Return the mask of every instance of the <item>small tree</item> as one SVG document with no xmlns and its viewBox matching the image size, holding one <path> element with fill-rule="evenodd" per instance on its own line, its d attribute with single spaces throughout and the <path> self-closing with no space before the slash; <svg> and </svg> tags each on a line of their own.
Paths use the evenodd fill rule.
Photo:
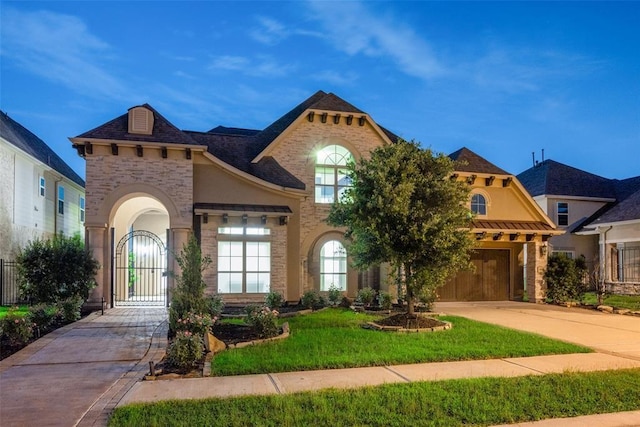
<svg viewBox="0 0 640 427">
<path fill-rule="evenodd" d="M 546 295 L 553 303 L 558 303 L 581 300 L 586 288 L 583 280 L 587 269 L 585 261 L 583 257 L 576 259 L 569 258 L 563 253 L 555 253 L 550 255 L 544 277 L 547 285 Z"/>
<path fill-rule="evenodd" d="M 79 235 L 69 237 L 59 234 L 48 240 L 37 239 L 29 243 L 17 256 L 18 279 L 22 296 L 34 303 L 54 303 L 62 300 L 77 299 L 84 301 L 88 298 L 90 290 L 95 286 L 95 276 L 100 264 L 94 259 L 89 251 L 85 249 L 84 244 Z"/>
<path fill-rule="evenodd" d="M 208 313 L 210 309 L 210 305 L 204 295 L 206 284 L 202 278 L 202 274 L 211 263 L 211 259 L 207 256 L 203 257 L 199 246 L 195 236 L 190 235 L 188 242 L 184 245 L 180 255 L 175 258 L 181 269 L 181 274 L 176 276 L 176 283 L 169 312 L 169 321 L 171 330 L 175 332 L 178 319 L 185 318 L 191 313 Z"/>
<path fill-rule="evenodd" d="M 423 293 L 443 285 L 447 278 L 461 269 L 469 267 L 469 253 L 474 243 L 469 236 L 470 213 L 467 207 L 469 189 L 466 183 L 450 179 L 453 171 L 453 160 L 442 154 L 435 155 L 430 149 L 422 150 L 416 142 L 399 141 L 372 151 L 370 160 L 363 159 L 357 164 L 349 164 L 348 171 L 353 184 L 338 202 L 334 204 L 328 218 L 329 223 L 336 226 L 347 226 L 346 237 L 350 240 L 349 251 L 356 267 L 364 269 L 372 265 L 388 262 L 400 273 L 400 284 L 404 289 L 408 306 L 408 313 L 413 315 L 416 300 Z"/>
</svg>

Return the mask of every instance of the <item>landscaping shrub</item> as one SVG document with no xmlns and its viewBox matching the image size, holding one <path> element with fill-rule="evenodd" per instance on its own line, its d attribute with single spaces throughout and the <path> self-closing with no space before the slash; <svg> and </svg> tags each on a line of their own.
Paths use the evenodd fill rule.
<svg viewBox="0 0 640 427">
<path fill-rule="evenodd" d="M 22 345 L 27 343 L 33 336 L 33 324 L 28 314 L 18 313 L 18 307 L 14 307 L 9 310 L 5 316 L 0 319 L 0 334 L 8 340 L 10 345 Z"/>
<path fill-rule="evenodd" d="M 16 259 L 21 295 L 33 303 L 52 303 L 76 296 L 84 301 L 89 297 L 89 292 L 95 285 L 95 276 L 100 264 L 94 259 L 89 251 L 85 249 L 84 243 L 78 234 L 68 238 L 60 233 L 49 240 L 36 240 L 29 243 L 19 254 Z"/>
<path fill-rule="evenodd" d="M 204 297 L 204 290 L 206 286 L 202 276 L 203 271 L 210 265 L 211 259 L 207 256 L 203 257 L 196 238 L 191 234 L 188 241 L 185 245 L 180 254 L 175 258 L 181 269 L 181 274 L 176 277 L 176 283 L 169 312 L 169 323 L 170 331 L 175 332 L 177 329 L 177 323 L 178 319 L 182 319 L 190 313 L 208 313 L 211 308 L 210 301 Z"/>
<path fill-rule="evenodd" d="M 438 298 L 438 293 L 437 295 L 436 289 L 428 288 L 424 288 L 418 297 L 418 301 L 429 311 L 432 311 L 434 305 Z"/>
<path fill-rule="evenodd" d="M 219 318 L 224 308 L 224 301 L 220 295 L 215 294 L 213 295 L 209 295 L 205 297 L 206 312 L 212 317 Z"/>
<path fill-rule="evenodd" d="M 217 319 L 218 318 L 213 318 L 208 314 L 201 314 L 188 312 L 186 316 L 177 320 L 176 325 L 176 331 L 179 332 L 190 332 L 195 335 L 198 335 L 204 338 L 207 333 L 211 332 L 211 329 Z"/>
<path fill-rule="evenodd" d="M 353 304 L 353 300 L 347 297 L 348 296 L 343 296 L 340 303 L 340 307 L 346 308 L 350 308 Z"/>
<path fill-rule="evenodd" d="M 311 309 L 319 305 L 320 301 L 320 296 L 317 291 L 313 290 L 309 290 L 304 293 L 301 299 L 301 304 L 305 307 Z"/>
<path fill-rule="evenodd" d="M 42 331 L 48 329 L 54 321 L 60 314 L 59 308 L 55 305 L 41 303 L 30 307 L 29 310 L 29 315 L 33 324 Z"/>
<path fill-rule="evenodd" d="M 197 364 L 202 358 L 204 354 L 204 345 L 201 337 L 188 331 L 179 331 L 167 349 L 166 357 L 166 361 L 169 366 L 184 370 L 188 370 Z"/>
<path fill-rule="evenodd" d="M 380 292 L 377 298 L 379 306 L 384 310 L 390 310 L 392 307 L 392 295 L 386 292 Z"/>
<path fill-rule="evenodd" d="M 265 296 L 265 302 L 266 306 L 273 310 L 277 310 L 281 308 L 281 307 L 284 302 L 284 298 L 282 294 L 278 292 L 272 291 Z"/>
<path fill-rule="evenodd" d="M 328 295 L 328 299 L 331 306 L 335 306 L 338 305 L 342 297 L 342 292 L 339 288 L 334 285 L 333 285 L 329 288 Z"/>
<path fill-rule="evenodd" d="M 568 257 L 563 253 L 554 253 L 549 257 L 546 271 L 544 276 L 547 286 L 546 297 L 555 303 L 560 303 L 575 300 L 580 300 L 586 291 L 586 287 L 583 280 L 587 270 L 584 258 L 573 259 Z"/>
<path fill-rule="evenodd" d="M 364 287 L 358 291 L 357 297 L 357 301 L 361 303 L 366 307 L 369 307 L 373 302 L 375 298 L 376 293 L 375 292 L 371 287 Z"/>
<path fill-rule="evenodd" d="M 81 308 L 85 299 L 77 296 L 58 301 L 57 305 L 61 318 L 64 323 L 69 323 L 77 321 L 81 318 Z"/>
<path fill-rule="evenodd" d="M 252 305 L 246 307 L 247 316 L 246 320 L 247 324 L 253 328 L 260 338 L 270 338 L 279 335 L 279 328 L 277 323 L 278 311 L 273 310 L 266 306 L 262 307 Z"/>
</svg>

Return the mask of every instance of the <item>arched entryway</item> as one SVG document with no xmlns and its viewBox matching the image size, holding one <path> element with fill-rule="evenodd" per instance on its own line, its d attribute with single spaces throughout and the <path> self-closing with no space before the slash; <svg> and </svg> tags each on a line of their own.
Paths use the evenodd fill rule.
<svg viewBox="0 0 640 427">
<path fill-rule="evenodd" d="M 165 306 L 168 302 L 168 278 L 169 252 L 167 248 L 169 237 L 169 215 L 164 205 L 154 198 L 147 196 L 136 196 L 121 203 L 115 212 L 111 224 L 112 261 L 111 276 L 111 300 L 114 306 L 151 305 Z"/>
</svg>

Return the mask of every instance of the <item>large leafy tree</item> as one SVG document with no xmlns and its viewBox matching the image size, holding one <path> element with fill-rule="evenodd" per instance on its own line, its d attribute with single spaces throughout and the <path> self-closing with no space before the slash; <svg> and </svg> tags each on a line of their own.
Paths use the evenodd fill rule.
<svg viewBox="0 0 640 427">
<path fill-rule="evenodd" d="M 413 316 L 415 303 L 419 297 L 433 291 L 459 270 L 469 267 L 469 253 L 474 243 L 469 234 L 470 212 L 466 206 L 469 195 L 468 184 L 450 178 L 453 172 L 453 160 L 442 154 L 435 154 L 429 149 L 421 149 L 417 142 L 402 141 L 380 147 L 373 151 L 369 160 L 365 159 L 349 166 L 349 174 L 353 185 L 331 209 L 327 222 L 333 225 L 346 227 L 346 236 L 349 241 L 349 251 L 355 266 L 362 269 L 385 262 L 389 263 L 397 271 L 408 302 L 408 313 Z"/>
</svg>

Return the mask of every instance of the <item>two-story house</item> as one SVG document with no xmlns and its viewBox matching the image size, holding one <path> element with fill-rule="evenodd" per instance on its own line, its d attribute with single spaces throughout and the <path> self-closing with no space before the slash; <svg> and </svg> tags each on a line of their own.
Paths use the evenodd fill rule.
<svg viewBox="0 0 640 427">
<path fill-rule="evenodd" d="M 4 112 L 0 112 L 0 259 L 13 259 L 19 249 L 24 247 L 28 242 L 37 238 L 47 238 L 60 233 L 67 235 L 79 234 L 84 236 L 85 203 L 84 180 L 70 167 L 43 141 Z"/>
<path fill-rule="evenodd" d="M 98 285 L 89 302 L 96 303 L 103 298 L 110 305 L 168 303 L 172 284 L 165 271 L 177 268 L 174 259 L 192 231 L 213 263 L 204 273 L 208 293 L 221 294 L 227 302 L 261 302 L 268 291 L 281 292 L 288 301 L 297 301 L 306 290 L 326 291 L 334 285 L 353 297 L 361 286 L 387 289 L 385 265 L 360 273 L 350 266 L 343 230 L 328 225 L 325 220 L 333 202 L 350 184 L 346 174 L 347 163 L 367 156 L 375 147 L 396 142 L 398 138 L 361 110 L 333 94 L 319 91 L 262 130 L 218 126 L 206 132 L 179 130 L 148 104 L 133 107 L 124 114 L 70 140 L 86 161 L 87 180 L 86 231 L 89 246 L 102 266 L 97 278 Z M 532 300 L 540 299 L 542 256 L 548 237 L 556 233 L 554 226 L 512 176 L 464 149 L 456 156 L 460 169 L 451 179 L 462 179 L 477 187 L 477 196 L 469 201 L 482 219 L 470 232 L 489 250 L 481 253 L 487 266 L 481 273 L 491 290 L 478 292 L 461 290 L 462 299 L 516 299 L 523 296 L 524 276 L 516 271 L 524 265 L 524 245 L 531 247 L 528 260 L 533 270 L 527 277 Z M 500 263 L 499 273 L 494 272 L 494 263 Z M 472 284 L 450 285 L 460 287 L 477 285 L 477 281 Z"/>
<path fill-rule="evenodd" d="M 544 160 L 517 176 L 541 207 L 566 233 L 550 240 L 552 252 L 564 253 L 570 257 L 584 256 L 592 272 L 597 270 L 600 282 L 606 284 L 611 292 L 640 294 L 640 176 L 621 180 L 605 178 L 552 160 Z"/>
</svg>

